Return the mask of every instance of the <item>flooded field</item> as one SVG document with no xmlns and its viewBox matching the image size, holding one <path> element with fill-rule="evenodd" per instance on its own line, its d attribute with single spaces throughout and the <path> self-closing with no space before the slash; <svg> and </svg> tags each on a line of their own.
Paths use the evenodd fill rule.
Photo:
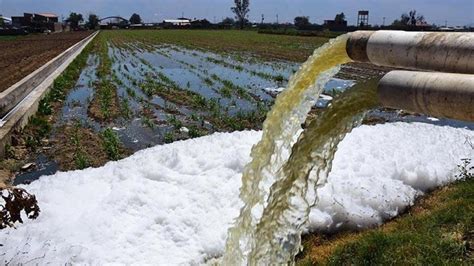
<svg viewBox="0 0 474 266">
<path fill-rule="evenodd" d="M 34 159 L 34 166 L 17 175 L 15 183 L 23 183 L 45 174 L 51 174 L 59 170 L 81 169 L 91 166 L 99 166 L 110 160 L 120 159 L 134 152 L 151 146 L 210 134 L 216 132 L 250 129 L 261 129 L 262 123 L 276 96 L 286 87 L 288 79 L 299 67 L 298 63 L 279 60 L 263 60 L 248 53 L 219 53 L 170 44 L 116 40 L 108 40 L 99 35 L 85 57 L 85 63 L 72 87 L 54 104 L 56 109 L 47 120 L 51 124 L 49 134 L 38 139 L 41 147 Z M 326 91 L 314 108 L 325 108 L 330 102 L 333 95 L 353 85 L 353 80 L 332 79 L 326 87 Z"/>
<path fill-rule="evenodd" d="M 270 62 L 260 61 L 248 56 L 225 56 L 206 51 L 192 50 L 172 45 L 147 45 L 143 43 L 127 43 L 120 45 L 107 43 L 107 54 L 110 61 L 110 74 L 104 77 L 97 76 L 101 58 L 95 54 L 89 55 L 87 67 L 83 71 L 76 85 L 67 96 L 56 127 L 66 124 L 78 123 L 97 132 L 110 128 L 117 133 L 125 148 L 135 151 L 155 145 L 209 134 L 216 131 L 226 131 L 248 129 L 258 129 L 274 99 L 275 95 L 284 88 L 290 75 L 297 70 L 298 64 L 280 61 Z M 328 92 L 344 89 L 352 85 L 349 81 L 334 79 L 327 87 Z M 110 93 L 93 89 L 98 85 L 104 87 L 112 87 L 114 91 Z M 318 105 L 323 107 L 328 101 L 326 96 Z"/>
<path fill-rule="evenodd" d="M 175 41 L 169 43 L 157 34 L 151 35 L 135 31 L 118 32 L 110 31 L 99 34 L 75 63 L 56 81 L 53 89 L 41 104 L 38 114 L 24 131 L 15 136 L 12 147 L 8 147 L 7 160 L 1 162 L 1 166 L 16 174 L 15 183 L 25 183 L 46 174 L 52 174 L 59 170 L 70 170 L 101 166 L 109 161 L 121 159 L 139 150 L 159 144 L 203 136 L 214 133 L 250 129 L 260 130 L 267 113 L 277 96 L 287 85 L 289 77 L 298 70 L 300 64 L 296 61 L 282 60 L 281 52 L 273 58 L 261 52 L 255 54 L 250 51 L 209 49 Z M 368 70 L 367 78 L 355 81 L 336 78 L 330 80 L 313 109 L 311 117 L 317 116 L 320 110 L 327 107 L 342 92 L 358 83 L 377 81 L 378 74 Z M 396 121 L 417 121 L 462 127 L 473 126 L 450 120 L 436 120 L 428 117 L 386 110 L 377 110 L 369 113 L 363 123 L 372 124 Z M 291 56 L 293 48 L 285 48 Z"/>
</svg>

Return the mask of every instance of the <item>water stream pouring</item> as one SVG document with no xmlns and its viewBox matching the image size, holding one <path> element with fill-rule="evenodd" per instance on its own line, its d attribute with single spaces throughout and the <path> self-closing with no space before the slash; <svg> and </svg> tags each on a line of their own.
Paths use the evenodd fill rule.
<svg viewBox="0 0 474 266">
<path fill-rule="evenodd" d="M 460 113 L 449 110 L 435 112 L 441 108 L 432 107 L 433 103 L 443 102 L 443 98 L 429 90 L 419 92 L 420 88 L 437 87 L 424 84 L 399 82 L 407 74 L 399 72 L 386 77 L 380 83 L 378 93 L 376 83 L 359 84 L 345 92 L 298 136 L 307 115 L 322 91 L 326 82 L 339 70 L 338 66 L 351 60 L 379 62 L 383 65 L 412 68 L 421 67 L 430 70 L 450 70 L 465 73 L 472 73 L 474 58 L 473 40 L 466 46 L 464 39 L 474 40 L 473 34 L 467 37 L 447 38 L 446 45 L 438 45 L 444 38 L 438 39 L 423 34 L 421 44 L 425 45 L 429 43 L 424 37 L 431 40 L 443 57 L 421 57 L 425 50 L 412 40 L 407 42 L 386 38 L 393 43 L 384 44 L 380 41 L 372 42 L 372 38 L 379 40 L 384 38 L 372 32 L 358 32 L 341 36 L 318 49 L 291 79 L 286 90 L 279 95 L 263 126 L 262 140 L 252 149 L 251 161 L 244 170 L 240 197 L 244 205 L 233 227 L 229 229 L 225 252 L 222 261 L 222 265 L 264 265 L 291 264 L 300 250 L 301 234 L 308 217 L 310 209 L 316 202 L 315 190 L 317 186 L 323 184 L 331 169 L 331 164 L 338 144 L 348 132 L 360 124 L 365 112 L 379 105 L 379 98 L 391 107 L 404 106 L 401 102 L 411 103 L 420 110 L 455 118 L 466 117 L 472 121 L 472 114 L 474 88 L 471 77 L 466 77 L 462 94 L 469 99 L 462 101 Z M 399 83 L 401 88 L 411 87 L 410 91 L 417 91 L 414 95 L 407 93 L 410 97 L 394 101 L 390 95 L 397 95 L 398 90 L 388 89 Z M 398 57 L 387 54 L 388 61 L 375 61 L 375 55 L 384 58 L 380 49 L 388 49 L 389 52 L 398 51 L 401 47 L 409 47 L 405 56 Z M 466 53 L 469 55 L 467 61 L 459 56 Z M 419 102 L 426 103 L 431 108 L 424 108 Z M 446 104 L 441 109 L 449 109 L 450 104 Z M 423 101 L 418 100 L 417 95 L 422 95 Z M 435 97 L 438 101 L 429 101 Z M 422 77 L 429 81 L 430 77 Z"/>
<path fill-rule="evenodd" d="M 263 133 L 262 140 L 252 149 L 251 156 L 252 160 L 244 170 L 240 196 L 244 206 L 233 227 L 229 230 L 225 253 L 222 261 L 223 265 L 264 264 L 277 264 L 290 262 L 299 249 L 300 241 L 300 228 L 295 228 L 291 225 L 297 225 L 297 221 L 293 217 L 302 222 L 306 220 L 302 215 L 299 207 L 296 215 L 291 215 L 289 221 L 280 215 L 287 215 L 279 212 L 286 210 L 288 206 L 278 206 L 278 213 L 280 220 L 272 220 L 271 223 L 278 222 L 275 226 L 266 223 L 263 216 L 274 215 L 269 209 L 268 198 L 277 191 L 272 192 L 270 187 L 278 180 L 282 180 L 282 168 L 288 160 L 296 135 L 301 129 L 301 125 L 305 120 L 308 113 L 321 93 L 326 82 L 339 70 L 336 66 L 350 61 L 345 49 L 348 35 L 343 35 L 322 46 L 301 66 L 299 70 L 289 81 L 288 88 L 278 96 L 271 111 L 267 114 L 267 118 L 263 125 Z M 278 236 L 269 235 L 277 232 L 264 232 L 269 227 L 282 229 L 289 232 L 278 232 Z M 263 242 L 272 247 L 256 247 Z M 294 204 L 294 206 L 308 206 L 312 203 Z M 299 192 L 305 193 L 304 189 L 307 185 L 302 184 L 302 188 Z M 268 254 L 256 254 L 260 251 L 268 251 Z M 291 189 L 292 185 L 288 184 L 285 189 Z M 278 194 L 284 197 L 284 192 Z M 328 171 L 320 171 L 324 173 Z"/>
</svg>

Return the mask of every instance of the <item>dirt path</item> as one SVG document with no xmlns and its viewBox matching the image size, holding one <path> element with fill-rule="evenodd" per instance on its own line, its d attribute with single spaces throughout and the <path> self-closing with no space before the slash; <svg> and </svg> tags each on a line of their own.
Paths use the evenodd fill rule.
<svg viewBox="0 0 474 266">
<path fill-rule="evenodd" d="M 0 41 L 0 92 L 5 90 L 62 52 L 90 34 L 90 32 L 72 32 L 68 33 L 61 33 L 49 35 L 34 35 L 13 40 L 8 40 Z"/>
</svg>

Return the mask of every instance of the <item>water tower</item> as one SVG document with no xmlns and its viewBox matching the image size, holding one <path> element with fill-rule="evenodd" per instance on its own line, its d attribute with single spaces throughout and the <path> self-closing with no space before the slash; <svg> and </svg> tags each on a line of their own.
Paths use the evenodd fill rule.
<svg viewBox="0 0 474 266">
<path fill-rule="evenodd" d="M 358 11 L 358 15 L 357 26 L 360 27 L 367 27 L 369 24 L 369 11 L 361 10 L 363 11 Z"/>
</svg>

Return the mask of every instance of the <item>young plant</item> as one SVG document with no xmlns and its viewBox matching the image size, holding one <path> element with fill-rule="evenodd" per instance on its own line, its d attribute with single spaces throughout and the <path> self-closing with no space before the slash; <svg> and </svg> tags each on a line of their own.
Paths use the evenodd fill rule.
<svg viewBox="0 0 474 266">
<path fill-rule="evenodd" d="M 284 82 L 285 80 L 284 76 L 280 75 L 278 75 L 274 77 L 274 80 L 278 83 L 280 84 Z"/>
<path fill-rule="evenodd" d="M 191 126 L 189 129 L 189 130 L 188 134 L 190 138 L 197 138 L 203 136 L 204 134 L 200 132 L 196 126 Z"/>
<path fill-rule="evenodd" d="M 232 92 L 231 88 L 227 87 L 229 86 L 224 86 L 224 87 L 220 89 L 220 93 L 223 97 L 227 98 L 231 98 L 232 96 Z"/>
<path fill-rule="evenodd" d="M 132 113 L 133 113 L 130 107 L 129 100 L 127 98 L 123 98 L 121 102 L 121 112 L 123 117 L 127 119 L 130 119 L 132 117 Z"/>
<path fill-rule="evenodd" d="M 177 118 L 177 117 L 173 115 L 168 117 L 168 121 L 170 124 L 171 125 L 177 130 L 178 130 L 183 126 L 182 122 L 178 119 Z"/>
<path fill-rule="evenodd" d="M 172 143 L 174 140 L 174 136 L 172 132 L 167 132 L 166 134 L 165 132 L 164 138 L 164 142 L 167 143 Z"/>
<path fill-rule="evenodd" d="M 74 160 L 76 168 L 80 170 L 90 167 L 90 164 L 89 159 L 82 149 L 79 150 L 78 149 L 74 155 Z"/>
<path fill-rule="evenodd" d="M 86 168 L 90 166 L 90 161 L 86 154 L 83 150 L 81 143 L 80 133 L 79 130 L 82 126 L 80 122 L 77 122 L 74 127 L 74 131 L 71 140 L 75 146 L 74 161 L 77 169 L 81 170 Z"/>
<path fill-rule="evenodd" d="M 143 116 L 142 119 L 142 124 L 147 127 L 151 129 L 154 129 L 155 127 L 155 125 L 151 119 L 145 116 Z"/>
<path fill-rule="evenodd" d="M 120 159 L 120 141 L 117 135 L 111 128 L 107 128 L 101 133 L 102 143 L 103 141 L 103 146 L 110 160 L 116 160 Z"/>
</svg>

